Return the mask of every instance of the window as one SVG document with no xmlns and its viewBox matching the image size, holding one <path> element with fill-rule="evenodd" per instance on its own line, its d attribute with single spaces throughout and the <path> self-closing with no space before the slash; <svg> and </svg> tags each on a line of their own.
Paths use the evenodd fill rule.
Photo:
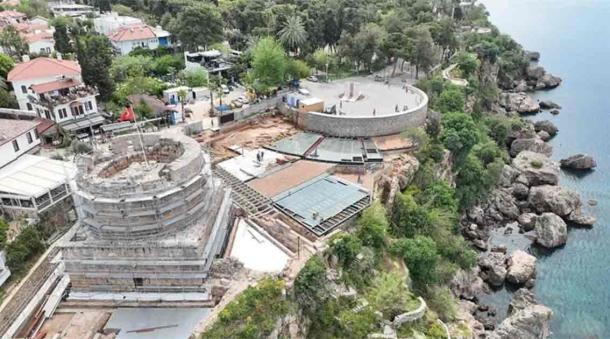
<svg viewBox="0 0 610 339">
<path fill-rule="evenodd" d="M 91 101 L 87 101 L 86 103 L 85 101 L 85 107 L 87 111 L 91 111 L 93 110 L 93 106 Z"/>
<path fill-rule="evenodd" d="M 27 93 L 27 89 L 25 85 L 22 85 L 21 87 L 22 93 L 26 94 Z"/>
<path fill-rule="evenodd" d="M 58 110 L 58 114 L 60 119 L 63 119 L 67 117 L 67 110 L 64 108 L 62 108 Z"/>
<path fill-rule="evenodd" d="M 82 114 L 83 114 L 83 107 L 79 105 L 80 106 L 75 106 L 71 107 L 71 112 L 73 116 L 78 116 Z"/>
<path fill-rule="evenodd" d="M 28 144 L 31 144 L 33 142 L 33 138 L 32 137 L 31 132 L 27 132 L 26 136 L 27 138 Z"/>
<path fill-rule="evenodd" d="M 15 152 L 18 152 L 20 150 L 19 145 L 17 140 L 13 140 L 12 143 L 13 147 Z"/>
<path fill-rule="evenodd" d="M 143 286 L 143 278 L 133 278 L 133 280 L 135 287 L 139 287 Z"/>
<path fill-rule="evenodd" d="M 37 130 L 38 129 L 34 129 L 34 134 L 36 139 L 39 139 L 39 134 Z"/>
<path fill-rule="evenodd" d="M 32 103 L 26 103 L 27 109 L 27 110 L 31 110 L 29 111 L 33 110 L 33 108 L 31 104 Z"/>
<path fill-rule="evenodd" d="M 46 119 L 49 119 L 50 121 L 51 117 L 49 110 L 44 109 L 46 110 L 44 111 Z"/>
</svg>

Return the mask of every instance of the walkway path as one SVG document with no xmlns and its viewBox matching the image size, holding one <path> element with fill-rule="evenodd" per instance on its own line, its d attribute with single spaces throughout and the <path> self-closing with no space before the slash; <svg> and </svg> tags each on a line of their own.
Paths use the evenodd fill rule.
<svg viewBox="0 0 610 339">
<path fill-rule="evenodd" d="M 462 87 L 466 87 L 469 84 L 467 80 L 458 78 L 454 78 L 451 73 L 458 65 L 457 64 L 453 64 L 448 67 L 442 71 L 442 75 L 444 79 L 449 81 L 454 85 Z"/>
</svg>

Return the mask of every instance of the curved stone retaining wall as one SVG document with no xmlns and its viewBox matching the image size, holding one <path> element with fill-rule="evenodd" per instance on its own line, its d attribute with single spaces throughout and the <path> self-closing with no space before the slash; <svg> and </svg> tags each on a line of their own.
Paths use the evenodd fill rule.
<svg viewBox="0 0 610 339">
<path fill-rule="evenodd" d="M 303 129 L 327 135 L 339 137 L 366 137 L 381 136 L 400 133 L 411 127 L 416 127 L 421 126 L 426 122 L 428 99 L 426 94 L 422 91 L 414 87 L 409 87 L 411 91 L 419 95 L 421 98 L 419 105 L 415 107 L 402 112 L 389 114 L 381 114 L 377 116 L 341 116 L 315 112 L 307 112 L 303 113 L 295 112 L 295 121 L 297 125 Z"/>
</svg>

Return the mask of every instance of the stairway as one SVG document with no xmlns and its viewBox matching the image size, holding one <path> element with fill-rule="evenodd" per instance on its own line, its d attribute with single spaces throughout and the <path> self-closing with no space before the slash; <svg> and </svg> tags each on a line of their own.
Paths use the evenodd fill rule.
<svg viewBox="0 0 610 339">
<path fill-rule="evenodd" d="M 272 201 L 247 185 L 225 170 L 219 167 L 214 167 L 213 172 L 214 174 L 222 179 L 224 183 L 230 186 L 232 190 L 232 195 L 233 201 L 247 213 L 254 217 L 262 215 L 268 212 L 272 209 Z"/>
</svg>

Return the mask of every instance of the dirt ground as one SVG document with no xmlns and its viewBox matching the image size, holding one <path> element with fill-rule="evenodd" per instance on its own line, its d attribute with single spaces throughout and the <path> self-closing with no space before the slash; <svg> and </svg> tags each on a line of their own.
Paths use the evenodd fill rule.
<svg viewBox="0 0 610 339">
<path fill-rule="evenodd" d="M 100 310 L 80 310 L 75 312 L 55 313 L 52 317 L 45 321 L 39 333 L 45 333 L 47 338 L 52 338 L 55 334 L 59 334 L 61 338 L 70 339 L 82 339 L 93 338 L 96 332 L 102 329 L 110 317 L 111 312 Z M 101 338 L 113 338 L 113 334 L 108 336 L 102 336 Z"/>
<path fill-rule="evenodd" d="M 207 146 L 211 149 L 213 156 L 217 159 L 222 159 L 229 156 L 233 156 L 234 152 L 230 151 L 230 148 L 241 148 L 254 149 L 268 145 L 277 140 L 297 133 L 298 131 L 293 124 L 285 120 L 279 116 L 267 116 L 248 124 L 240 127 L 220 134 L 207 130 L 194 138 L 203 145 Z"/>
</svg>

